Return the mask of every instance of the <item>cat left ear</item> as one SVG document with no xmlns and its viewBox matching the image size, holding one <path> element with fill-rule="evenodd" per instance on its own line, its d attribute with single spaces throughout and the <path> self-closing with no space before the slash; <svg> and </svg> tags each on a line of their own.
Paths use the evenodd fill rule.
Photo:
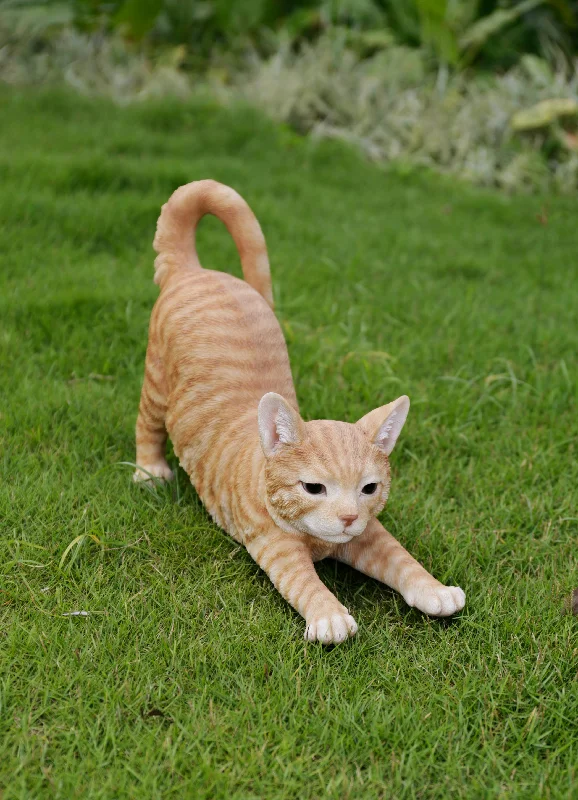
<svg viewBox="0 0 578 800">
<path fill-rule="evenodd" d="M 373 442 L 377 446 L 388 455 L 392 452 L 409 412 L 410 402 L 408 396 L 402 396 L 389 404 L 375 409 L 364 416 L 356 423 Z"/>
<path fill-rule="evenodd" d="M 282 444 L 296 444 L 302 439 L 302 422 L 298 413 L 281 395 L 274 393 L 267 393 L 261 399 L 258 409 L 258 419 L 259 431 L 262 447 L 266 458 L 274 455 Z"/>
</svg>

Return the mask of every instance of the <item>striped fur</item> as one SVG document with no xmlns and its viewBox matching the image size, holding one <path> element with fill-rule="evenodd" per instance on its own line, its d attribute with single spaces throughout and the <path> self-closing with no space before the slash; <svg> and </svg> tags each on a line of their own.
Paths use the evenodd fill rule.
<svg viewBox="0 0 578 800">
<path fill-rule="evenodd" d="M 389 457 L 407 415 L 410 401 L 405 397 L 370 412 L 355 424 L 325 420 L 304 422 L 300 416 L 285 342 L 274 312 L 266 244 L 258 222 L 246 203 L 232 189 L 212 181 L 200 181 L 178 188 L 161 211 L 155 239 L 155 280 L 161 291 L 151 316 L 145 372 L 136 430 L 137 462 L 136 480 L 173 477 L 165 458 L 166 435 L 170 435 L 177 456 L 213 519 L 246 548 L 283 596 L 306 619 L 306 639 L 339 643 L 358 630 L 354 618 L 318 578 L 313 562 L 328 557 L 339 559 L 398 590 L 409 604 L 431 615 L 447 616 L 462 608 L 466 598 L 459 587 L 446 587 L 430 576 L 376 520 L 388 497 L 390 480 Z M 207 212 L 220 218 L 232 235 L 240 255 L 245 281 L 200 266 L 195 247 L 195 227 Z"/>
</svg>

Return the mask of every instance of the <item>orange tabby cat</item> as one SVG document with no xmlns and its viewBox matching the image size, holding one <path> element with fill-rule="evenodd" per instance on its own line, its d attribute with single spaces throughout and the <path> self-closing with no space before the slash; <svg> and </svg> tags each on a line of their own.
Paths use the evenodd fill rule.
<svg viewBox="0 0 578 800">
<path fill-rule="evenodd" d="M 335 644 L 356 633 L 357 624 L 349 612 L 318 578 L 313 562 L 328 557 L 336 558 L 398 590 L 408 604 L 432 615 L 447 616 L 463 608 L 466 598 L 461 588 L 444 586 L 427 572 L 376 520 L 386 501 L 390 485 L 389 458 L 409 411 L 409 399 L 404 396 L 367 414 L 355 424 L 322 420 L 304 422 L 299 414 L 285 341 L 274 313 L 268 257 L 261 228 L 247 204 L 233 189 L 206 179 L 178 188 L 161 211 L 155 239 L 155 281 L 162 289 L 151 316 L 145 375 L 136 429 L 136 480 L 173 477 L 164 455 L 168 431 L 180 461 L 213 519 L 246 548 L 283 596 L 306 620 L 305 639 Z M 223 220 L 239 250 L 245 281 L 200 266 L 195 247 L 195 227 L 208 212 Z"/>
</svg>

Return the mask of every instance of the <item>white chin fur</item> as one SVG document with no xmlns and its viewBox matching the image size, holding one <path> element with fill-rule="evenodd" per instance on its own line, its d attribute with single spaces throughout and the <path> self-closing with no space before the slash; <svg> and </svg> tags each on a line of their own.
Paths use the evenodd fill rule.
<svg viewBox="0 0 578 800">
<path fill-rule="evenodd" d="M 331 535 L 321 534 L 310 531 L 310 535 L 322 540 L 334 544 L 338 544 L 350 542 L 353 537 L 354 539 L 355 534 L 344 533 L 336 535 Z"/>
</svg>

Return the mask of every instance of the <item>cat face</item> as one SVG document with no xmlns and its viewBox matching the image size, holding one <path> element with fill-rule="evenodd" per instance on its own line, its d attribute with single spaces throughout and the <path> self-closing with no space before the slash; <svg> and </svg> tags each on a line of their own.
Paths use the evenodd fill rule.
<svg viewBox="0 0 578 800">
<path fill-rule="evenodd" d="M 262 446 L 266 458 L 265 475 L 268 509 L 276 523 L 285 530 L 296 530 L 336 544 L 347 542 L 364 531 L 370 519 L 382 510 L 388 497 L 390 482 L 389 456 L 406 419 L 410 400 L 404 396 L 386 406 L 374 410 L 354 424 L 322 420 L 303 422 L 297 413 L 280 395 L 269 393 L 263 397 L 259 406 L 259 427 Z"/>
</svg>

